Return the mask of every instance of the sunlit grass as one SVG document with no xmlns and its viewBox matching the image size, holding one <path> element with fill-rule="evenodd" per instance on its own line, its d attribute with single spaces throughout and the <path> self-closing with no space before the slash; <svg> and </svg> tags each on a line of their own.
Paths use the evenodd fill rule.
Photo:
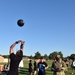
<svg viewBox="0 0 75 75">
<path fill-rule="evenodd" d="M 29 62 L 28 61 L 24 61 L 24 67 L 23 68 L 19 68 L 19 75 L 29 75 L 28 70 L 28 64 Z M 46 75 L 52 75 L 53 72 L 51 70 L 51 64 L 52 62 L 51 61 L 47 61 L 47 63 L 49 67 L 46 71 Z M 71 75 L 72 71 L 70 67 L 69 65 L 68 72 L 66 72 L 66 75 Z M 1 64 L 6 64 L 4 63 L 0 63 Z M 7 74 L 2 74 L 5 75 Z M 32 63 L 33 63 L 33 62 L 32 61 Z"/>
</svg>

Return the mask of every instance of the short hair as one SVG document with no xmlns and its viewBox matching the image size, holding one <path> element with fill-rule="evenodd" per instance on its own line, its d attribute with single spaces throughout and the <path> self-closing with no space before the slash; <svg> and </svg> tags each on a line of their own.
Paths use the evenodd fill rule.
<svg viewBox="0 0 75 75">
<path fill-rule="evenodd" d="M 42 59 L 43 59 L 43 57 L 39 58 Z"/>
<path fill-rule="evenodd" d="M 31 62 L 32 62 L 32 60 L 28 61 Z"/>
<path fill-rule="evenodd" d="M 60 58 L 62 56 L 58 55 L 56 57 Z"/>
<path fill-rule="evenodd" d="M 21 56 L 22 54 L 21 50 L 19 50 L 16 52 L 16 56 Z"/>
</svg>

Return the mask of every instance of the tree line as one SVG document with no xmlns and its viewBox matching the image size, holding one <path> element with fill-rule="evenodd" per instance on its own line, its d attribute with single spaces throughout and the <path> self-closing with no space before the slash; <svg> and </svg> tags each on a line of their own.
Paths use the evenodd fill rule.
<svg viewBox="0 0 75 75">
<path fill-rule="evenodd" d="M 74 60 L 72 59 L 75 59 L 75 54 L 71 54 L 70 56 L 64 57 L 63 58 L 63 53 L 61 51 L 59 52 L 55 51 L 51 53 L 48 55 L 47 54 L 41 55 L 41 53 L 37 51 L 34 56 L 30 55 L 30 56 L 23 55 L 23 57 L 27 57 L 31 59 L 40 59 L 41 57 L 47 60 L 50 60 L 55 59 L 56 55 L 59 54 L 62 58 L 70 59 Z M 8 58 L 10 56 L 8 55 L 2 55 L 3 57 Z"/>
</svg>

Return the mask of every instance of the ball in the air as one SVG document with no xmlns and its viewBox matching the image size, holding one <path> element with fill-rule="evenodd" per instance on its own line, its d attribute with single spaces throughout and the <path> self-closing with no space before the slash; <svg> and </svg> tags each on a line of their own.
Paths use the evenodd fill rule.
<svg viewBox="0 0 75 75">
<path fill-rule="evenodd" d="M 23 25 L 24 27 L 24 21 L 21 19 L 20 18 L 17 22 L 18 26 L 22 27 Z"/>
</svg>

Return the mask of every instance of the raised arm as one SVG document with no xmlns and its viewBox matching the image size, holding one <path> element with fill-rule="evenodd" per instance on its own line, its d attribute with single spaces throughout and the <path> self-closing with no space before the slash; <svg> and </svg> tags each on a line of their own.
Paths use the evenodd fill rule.
<svg viewBox="0 0 75 75">
<path fill-rule="evenodd" d="M 10 48 L 9 53 L 11 53 L 9 54 L 14 53 L 14 49 L 15 45 L 19 43 L 19 41 L 17 41 L 11 45 Z"/>
<path fill-rule="evenodd" d="M 23 50 L 25 41 L 21 41 L 20 50 L 24 51 Z"/>
<path fill-rule="evenodd" d="M 23 51 L 24 45 L 25 42 L 21 40 L 19 40 L 17 41 L 10 46 L 10 52 L 9 50 L 10 55 L 12 53 L 14 53 L 14 48 L 16 45 L 17 44 L 21 42 L 20 49 L 21 50 Z"/>
</svg>

